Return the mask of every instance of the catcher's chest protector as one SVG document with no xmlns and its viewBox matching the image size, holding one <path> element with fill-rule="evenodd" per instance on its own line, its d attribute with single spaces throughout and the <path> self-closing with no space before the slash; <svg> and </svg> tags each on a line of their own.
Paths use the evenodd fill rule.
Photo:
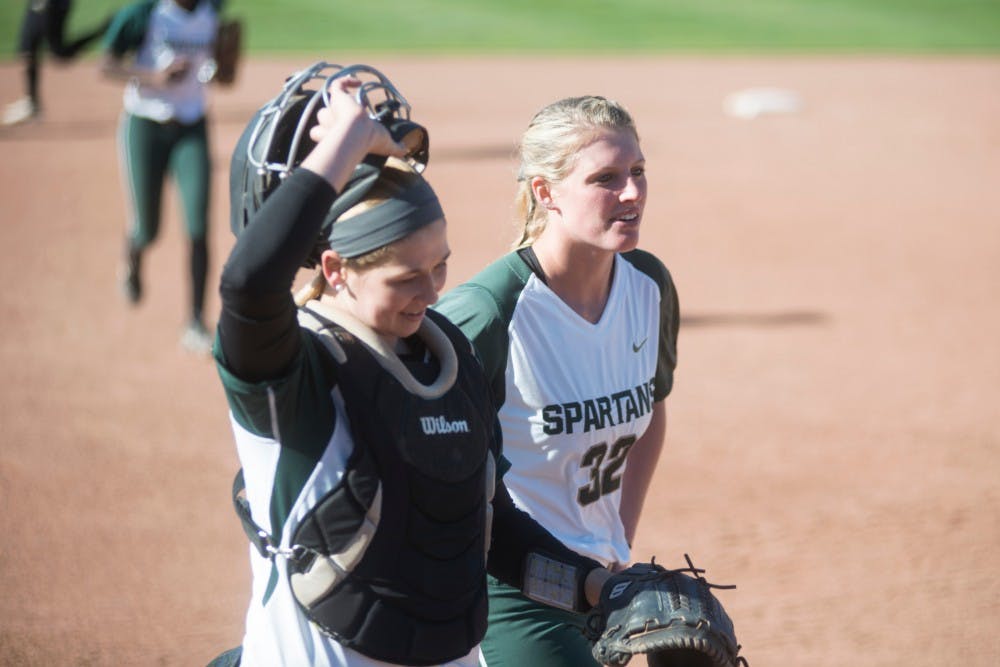
<svg viewBox="0 0 1000 667">
<path fill-rule="evenodd" d="M 485 567 L 490 511 L 489 498 L 495 472 L 491 403 L 480 375 L 468 371 L 478 367 L 465 340 L 447 322 L 441 324 L 459 355 L 459 374 L 451 389 L 435 400 L 415 396 L 383 369 L 370 351 L 342 327 L 330 328 L 347 357 L 345 362 L 332 362 L 356 444 L 342 482 L 311 511 L 294 534 L 292 543 L 322 554 L 338 554 L 333 558 L 304 558 L 288 567 L 293 589 L 307 617 L 342 644 L 384 662 L 413 665 L 435 665 L 466 655 L 484 637 L 487 615 Z M 324 580 L 336 582 L 318 595 L 308 579 L 313 569 L 323 578 L 322 568 L 339 570 Z M 351 551 L 364 550 L 358 561 L 351 563 Z"/>
</svg>

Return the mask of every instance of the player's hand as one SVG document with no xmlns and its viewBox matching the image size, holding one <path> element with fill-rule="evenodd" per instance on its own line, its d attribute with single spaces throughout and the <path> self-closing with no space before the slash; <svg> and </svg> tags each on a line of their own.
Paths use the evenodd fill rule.
<svg viewBox="0 0 1000 667">
<path fill-rule="evenodd" d="M 329 94 L 329 105 L 320 109 L 317 115 L 317 124 L 310 129 L 310 137 L 319 144 L 327 136 L 336 135 L 360 143 L 366 153 L 388 156 L 404 157 L 407 153 L 406 147 L 394 140 L 387 129 L 382 123 L 370 118 L 367 113 L 357 101 L 354 91 L 362 84 L 359 79 L 352 77 L 336 78 L 330 85 Z"/>
<path fill-rule="evenodd" d="M 300 166 L 324 177 L 338 193 L 348 181 L 356 166 L 369 154 L 404 157 L 407 150 L 400 144 L 393 140 L 386 127 L 378 121 L 371 118 L 359 103 L 353 93 L 361 83 L 358 79 L 345 77 L 336 79 L 330 85 L 328 105 L 318 112 L 317 124 L 310 128 L 310 137 L 318 143 L 302 162 Z"/>
<path fill-rule="evenodd" d="M 180 56 L 172 59 L 172 61 L 157 73 L 162 85 L 173 85 L 178 83 L 186 77 L 191 67 L 190 59 L 186 57 Z"/>
</svg>

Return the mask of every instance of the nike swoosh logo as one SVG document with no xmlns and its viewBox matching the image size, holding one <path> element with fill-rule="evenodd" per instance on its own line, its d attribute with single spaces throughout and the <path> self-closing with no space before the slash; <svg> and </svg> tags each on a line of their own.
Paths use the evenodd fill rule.
<svg viewBox="0 0 1000 667">
<path fill-rule="evenodd" d="M 634 353 L 638 353 L 642 348 L 644 346 L 648 339 L 648 338 L 649 337 L 645 338 L 639 343 L 638 344 L 634 343 L 632 344 L 632 348 Z"/>
</svg>

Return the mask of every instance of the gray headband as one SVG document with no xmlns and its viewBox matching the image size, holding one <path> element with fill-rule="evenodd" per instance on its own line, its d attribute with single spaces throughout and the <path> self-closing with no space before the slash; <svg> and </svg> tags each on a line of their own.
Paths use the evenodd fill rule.
<svg viewBox="0 0 1000 667">
<path fill-rule="evenodd" d="M 414 183 L 400 193 L 370 209 L 348 219 L 335 222 L 331 228 L 329 238 L 330 248 L 345 258 L 357 257 L 401 239 L 413 232 L 445 216 L 436 195 L 427 182 L 418 178 Z"/>
</svg>

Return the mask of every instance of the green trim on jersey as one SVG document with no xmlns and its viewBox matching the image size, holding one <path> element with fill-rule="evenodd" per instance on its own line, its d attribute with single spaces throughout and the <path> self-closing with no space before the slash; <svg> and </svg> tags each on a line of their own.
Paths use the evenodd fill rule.
<svg viewBox="0 0 1000 667">
<path fill-rule="evenodd" d="M 254 383 L 246 382 L 234 376 L 226 367 L 220 351 L 216 346 L 217 367 L 233 418 L 246 431 L 258 437 L 274 440 L 276 446 L 280 446 L 269 510 L 272 531 L 280 534 L 299 495 L 323 454 L 336 427 L 336 414 L 329 388 L 336 385 L 325 373 L 332 372 L 333 365 L 325 348 L 314 334 L 302 330 L 302 351 L 287 373 L 282 378 Z"/>
<path fill-rule="evenodd" d="M 152 13 L 160 0 L 144 0 L 124 7 L 115 13 L 103 40 L 103 48 L 116 56 L 121 56 L 140 47 L 145 37 Z"/>
<path fill-rule="evenodd" d="M 509 336 L 507 328 L 521 293 L 533 273 L 516 253 L 510 253 L 491 264 L 469 281 L 458 286 L 444 295 L 434 307 L 460 328 L 472 342 L 483 365 L 493 393 L 496 406 L 499 410 L 505 401 L 505 372 L 508 356 Z"/>
<path fill-rule="evenodd" d="M 508 357 L 509 334 L 507 329 L 521 293 L 532 275 L 532 271 L 516 252 L 511 252 L 491 264 L 469 280 L 446 293 L 434 307 L 461 328 L 474 345 L 486 371 L 498 409 L 505 401 L 505 373 Z M 623 254 L 622 258 L 656 283 L 660 291 L 660 311 L 661 331 L 667 331 L 669 336 L 660 336 L 657 370 L 655 376 L 654 401 L 663 400 L 672 391 L 674 370 L 677 363 L 676 343 L 679 327 L 679 306 L 676 290 L 668 270 L 661 261 L 649 252 L 637 249 Z"/>
<path fill-rule="evenodd" d="M 620 255 L 621 257 L 650 278 L 660 287 L 660 310 L 661 330 L 666 329 L 669 333 L 669 337 L 661 336 L 659 343 L 658 363 L 655 378 L 653 400 L 657 402 L 666 398 L 673 388 L 673 372 L 677 364 L 677 351 L 676 347 L 680 321 L 679 304 L 676 290 L 668 269 L 660 260 L 650 253 L 637 249 Z"/>
<path fill-rule="evenodd" d="M 131 51 L 138 50 L 144 41 L 152 13 L 161 0 L 141 0 L 124 7 L 114 14 L 102 41 L 103 48 L 116 56 L 121 56 Z M 217 14 L 221 13 L 225 0 L 208 0 L 210 4 Z"/>
</svg>

